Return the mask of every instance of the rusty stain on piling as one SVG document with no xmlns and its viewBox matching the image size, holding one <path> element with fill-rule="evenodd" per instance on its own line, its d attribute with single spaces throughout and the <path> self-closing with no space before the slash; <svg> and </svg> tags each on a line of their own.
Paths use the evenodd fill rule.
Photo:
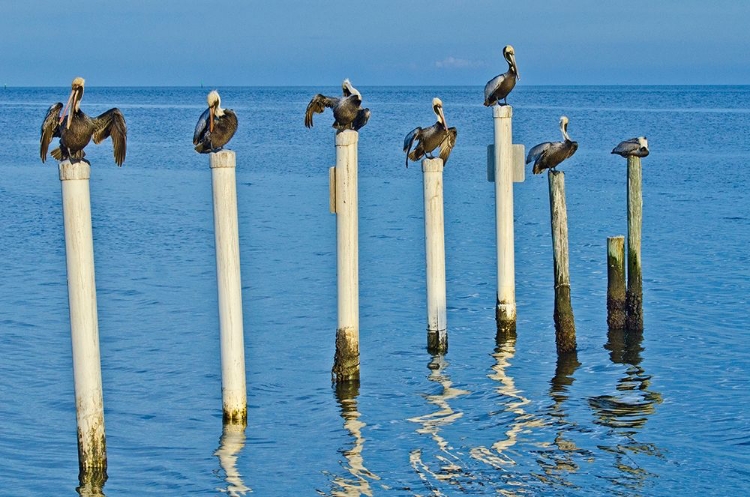
<svg viewBox="0 0 750 497">
<path fill-rule="evenodd" d="M 78 432 L 79 479 L 82 485 L 103 486 L 107 478 L 107 466 L 106 443 L 103 426 L 92 426 L 88 433 L 88 441 L 79 426 Z"/>
</svg>

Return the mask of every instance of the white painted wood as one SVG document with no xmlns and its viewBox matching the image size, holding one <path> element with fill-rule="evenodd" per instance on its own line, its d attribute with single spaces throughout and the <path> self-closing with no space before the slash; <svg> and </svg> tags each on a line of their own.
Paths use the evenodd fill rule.
<svg viewBox="0 0 750 497">
<path fill-rule="evenodd" d="M 358 132 L 351 130 L 346 130 L 336 134 L 335 140 L 336 150 L 335 185 L 335 194 L 337 230 L 337 270 L 338 316 L 336 355 L 334 362 L 334 376 L 336 380 L 346 381 L 359 378 L 359 295 L 358 272 L 358 179 L 357 160 Z"/>
<path fill-rule="evenodd" d="M 240 260 L 235 166 L 236 160 L 234 151 L 224 150 L 209 154 L 212 179 L 214 222 L 221 351 L 223 413 L 225 421 L 245 422 L 247 417 L 246 382 Z"/>
<path fill-rule="evenodd" d="M 514 327 L 516 319 L 514 260 L 513 192 L 513 164 L 512 129 L 512 106 L 493 106 L 494 128 L 496 219 L 497 254 L 497 310 L 496 314 L 499 321 Z"/>
<path fill-rule="evenodd" d="M 524 182 L 525 178 L 525 146 L 522 144 L 513 144 L 513 183 Z M 487 178 L 488 182 L 495 182 L 495 159 L 494 144 L 487 145 Z"/>
<path fill-rule="evenodd" d="M 59 177 L 61 182 L 66 254 L 73 363 L 78 434 L 79 465 L 82 473 L 105 472 L 107 465 L 98 325 L 90 199 L 89 184 L 90 166 L 85 160 L 72 163 L 67 160 L 59 164 Z"/>
<path fill-rule="evenodd" d="M 434 159 L 423 159 L 422 164 L 424 193 L 425 221 L 426 283 L 427 296 L 428 348 L 436 352 L 445 352 L 447 348 L 446 280 L 445 269 L 444 216 L 443 181 L 443 161 L 439 158 Z"/>
<path fill-rule="evenodd" d="M 330 168 L 329 169 L 329 207 L 330 213 L 335 214 L 336 212 L 336 170 L 335 166 Z"/>
</svg>

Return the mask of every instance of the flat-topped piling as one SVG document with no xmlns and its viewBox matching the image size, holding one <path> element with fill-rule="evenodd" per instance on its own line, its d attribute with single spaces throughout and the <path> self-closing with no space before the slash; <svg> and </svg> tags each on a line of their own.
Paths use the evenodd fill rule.
<svg viewBox="0 0 750 497">
<path fill-rule="evenodd" d="M 574 318 L 571 301 L 570 286 L 568 234 L 564 176 L 564 172 L 550 170 L 548 174 L 550 201 L 551 223 L 553 254 L 555 300 L 554 307 L 554 316 L 557 350 L 559 354 L 567 353 L 576 350 L 576 335 Z"/>
<path fill-rule="evenodd" d="M 626 302 L 625 257 L 624 236 L 607 237 L 607 260 L 608 276 L 607 299 L 607 321 L 609 329 L 624 329 L 626 325 Z"/>
<path fill-rule="evenodd" d="M 208 154 L 212 179 L 218 297 L 221 351 L 222 387 L 223 417 L 225 422 L 245 424 L 247 420 L 247 401 L 241 280 L 236 183 L 236 154 L 230 149 Z"/>
<path fill-rule="evenodd" d="M 627 329 L 637 331 L 644 330 L 642 302 L 643 300 L 642 287 L 641 258 L 642 214 L 643 203 L 642 198 L 642 171 L 640 157 L 627 156 L 627 193 L 628 223 L 627 286 L 626 306 L 627 310 Z"/>
<path fill-rule="evenodd" d="M 61 182 L 71 334 L 78 434 L 79 478 L 84 482 L 104 482 L 106 478 L 107 462 L 97 307 L 89 182 L 91 167 L 85 159 L 74 162 L 67 160 L 59 163 L 59 178 Z"/>
<path fill-rule="evenodd" d="M 427 299 L 427 336 L 428 350 L 432 353 L 446 353 L 448 345 L 447 332 L 446 285 L 444 223 L 443 174 L 444 163 L 441 158 L 422 160 L 425 218 L 426 289 Z"/>
<path fill-rule="evenodd" d="M 336 162 L 335 171 L 333 175 L 335 198 L 332 202 L 335 206 L 337 241 L 337 272 L 338 320 L 332 378 L 334 382 L 359 381 L 359 295 L 358 270 L 358 132 L 351 130 L 345 130 L 335 134 Z"/>
</svg>

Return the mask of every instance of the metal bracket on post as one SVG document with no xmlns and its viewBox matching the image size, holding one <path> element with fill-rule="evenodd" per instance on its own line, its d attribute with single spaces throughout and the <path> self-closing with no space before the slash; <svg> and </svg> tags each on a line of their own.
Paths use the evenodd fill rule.
<svg viewBox="0 0 750 497">
<path fill-rule="evenodd" d="M 513 183 L 524 182 L 525 178 L 525 146 L 522 144 L 513 144 Z M 494 182 L 495 169 L 494 160 L 494 144 L 487 145 L 487 178 L 488 182 Z"/>
</svg>

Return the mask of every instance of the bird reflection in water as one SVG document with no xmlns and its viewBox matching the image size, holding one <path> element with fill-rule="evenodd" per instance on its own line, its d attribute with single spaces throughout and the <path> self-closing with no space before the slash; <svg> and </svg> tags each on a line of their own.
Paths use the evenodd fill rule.
<svg viewBox="0 0 750 497">
<path fill-rule="evenodd" d="M 613 484 L 636 491 L 641 491 L 644 484 L 649 478 L 655 476 L 642 468 L 634 461 L 634 456 L 643 454 L 661 457 L 661 453 L 654 445 L 637 441 L 635 437 L 646 422 L 649 416 L 655 412 L 655 405 L 662 402 L 661 394 L 649 390 L 651 378 L 640 365 L 641 359 L 643 333 L 639 331 L 609 330 L 607 343 L 604 348 L 609 350 L 612 363 L 627 366 L 624 376 L 617 382 L 615 395 L 604 395 L 589 398 L 589 404 L 595 415 L 595 423 L 610 428 L 607 440 L 618 440 L 615 444 L 607 446 L 599 446 L 600 450 L 613 454 L 618 475 L 610 479 Z"/>
<path fill-rule="evenodd" d="M 232 497 L 237 497 L 245 495 L 252 490 L 245 485 L 239 472 L 236 467 L 238 453 L 244 448 L 246 439 L 244 423 L 224 423 L 222 434 L 220 438 L 219 446 L 213 454 L 219 458 L 219 463 L 225 475 L 226 488 L 217 488 L 218 491 L 225 493 Z"/>
<path fill-rule="evenodd" d="M 362 435 L 362 429 L 368 426 L 360 419 L 361 415 L 357 408 L 357 398 L 359 394 L 359 384 L 355 382 L 345 382 L 337 384 L 335 390 L 336 398 L 341 410 L 341 416 L 344 420 L 344 427 L 352 437 L 353 445 L 350 449 L 339 449 L 347 461 L 341 463 L 351 476 L 347 477 L 338 476 L 333 479 L 334 486 L 330 495 L 337 497 L 358 497 L 364 495 L 370 497 L 374 494 L 370 484 L 371 480 L 376 481 L 381 478 L 370 472 L 364 465 L 363 452 L 365 439 Z"/>
<path fill-rule="evenodd" d="M 438 407 L 438 411 L 422 416 L 412 418 L 408 421 L 420 424 L 417 433 L 427 435 L 437 444 L 438 451 L 435 456 L 437 463 L 426 462 L 421 448 L 413 449 L 410 453 L 410 463 L 421 479 L 431 491 L 433 496 L 443 495 L 436 486 L 441 483 L 447 483 L 458 486 L 463 490 L 463 486 L 472 478 L 470 474 L 462 468 L 461 457 L 453 452 L 453 448 L 446 439 L 442 437 L 440 433 L 441 429 L 461 418 L 464 413 L 454 411 L 449 402 L 457 397 L 469 394 L 470 392 L 452 387 L 452 383 L 449 376 L 444 372 L 448 365 L 442 355 L 433 355 L 428 366 L 430 373 L 427 379 L 441 385 L 442 390 L 439 394 L 425 395 L 426 401 Z"/>
<path fill-rule="evenodd" d="M 106 471 L 99 470 L 89 471 L 85 471 L 81 470 L 79 473 L 79 485 L 76 489 L 76 492 L 82 497 L 105 497 L 103 490 L 104 485 L 107 480 L 107 476 Z"/>
<path fill-rule="evenodd" d="M 493 356 L 495 363 L 488 377 L 497 382 L 496 392 L 503 403 L 503 411 L 494 413 L 497 415 L 506 413 L 512 416 L 512 421 L 508 422 L 504 437 L 496 442 L 489 448 L 483 446 L 472 448 L 471 453 L 472 457 L 499 470 L 503 470 L 501 477 L 505 483 L 513 486 L 522 484 L 517 481 L 513 473 L 507 472 L 516 462 L 512 455 L 512 448 L 517 444 L 519 435 L 530 430 L 544 426 L 544 422 L 534 415 L 525 411 L 525 407 L 531 403 L 516 386 L 513 378 L 506 373 L 515 355 L 516 333 L 498 333 L 495 350 Z"/>
<path fill-rule="evenodd" d="M 558 355 L 554 377 L 550 381 L 550 396 L 553 402 L 549 409 L 549 415 L 551 419 L 551 425 L 556 432 L 553 444 L 546 444 L 546 449 L 538 451 L 538 457 L 537 461 L 544 474 L 534 474 L 543 483 L 554 486 L 573 487 L 572 483 L 567 480 L 566 474 L 578 472 L 579 466 L 576 460 L 577 456 L 590 458 L 592 455 L 589 451 L 578 448 L 569 435 L 578 429 L 576 423 L 568 420 L 565 404 L 569 397 L 569 391 L 575 380 L 574 376 L 575 372 L 580 365 L 576 351 Z"/>
</svg>

